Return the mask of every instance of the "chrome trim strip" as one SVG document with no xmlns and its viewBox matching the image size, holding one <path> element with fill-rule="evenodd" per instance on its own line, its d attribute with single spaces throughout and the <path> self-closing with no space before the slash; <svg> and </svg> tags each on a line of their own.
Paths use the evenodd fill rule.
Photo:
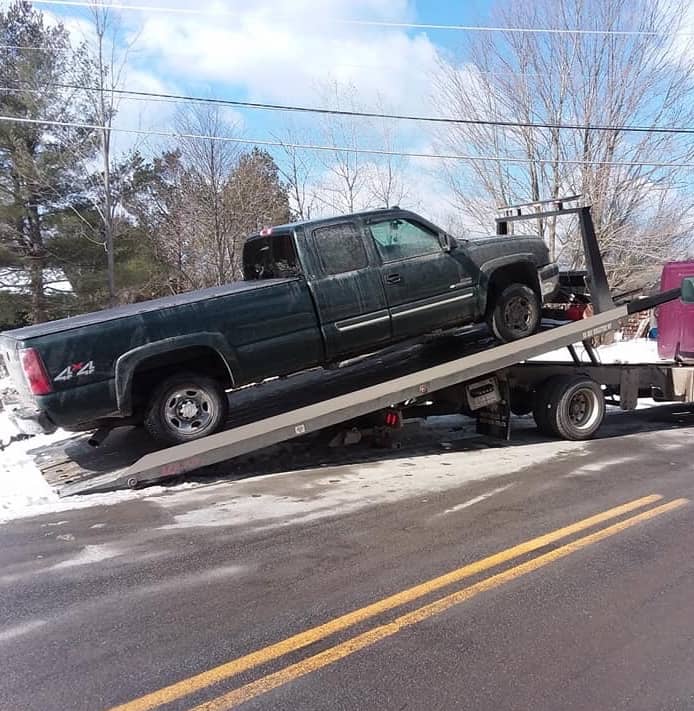
<svg viewBox="0 0 694 711">
<path fill-rule="evenodd" d="M 463 300 L 470 298 L 475 294 L 472 293 L 462 295 L 441 300 L 428 304 L 411 308 L 406 310 L 393 313 L 393 318 L 400 316 L 406 315 L 424 310 L 438 307 L 438 306 Z"/>
<path fill-rule="evenodd" d="M 389 320 L 390 316 L 386 315 L 354 323 L 351 323 L 344 325 L 341 324 L 345 322 L 339 323 L 335 323 L 335 326 L 338 331 L 343 332 L 353 330 L 362 327 L 382 322 Z"/>
</svg>

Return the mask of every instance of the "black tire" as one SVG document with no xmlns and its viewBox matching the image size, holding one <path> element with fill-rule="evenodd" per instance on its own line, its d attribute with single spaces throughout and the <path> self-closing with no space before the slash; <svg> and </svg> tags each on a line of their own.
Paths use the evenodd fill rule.
<svg viewBox="0 0 694 711">
<path fill-rule="evenodd" d="M 538 429 L 545 434 L 552 435 L 568 440 L 577 441 L 590 439 L 603 423 L 605 412 L 605 398 L 600 385 L 589 378 L 582 376 L 560 376 L 549 380 L 538 394 L 538 404 L 534 413 Z"/>
<path fill-rule="evenodd" d="M 557 378 L 551 378 L 538 387 L 536 391 L 533 411 L 533 416 L 538 430 L 542 435 L 553 437 L 557 436 L 549 423 L 549 417 L 548 412 L 549 406 L 549 397 Z"/>
<path fill-rule="evenodd" d="M 524 416 L 533 412 L 534 406 L 534 398 L 532 392 L 520 389 L 512 389 L 510 395 L 510 408 L 512 413 L 517 416 Z"/>
<path fill-rule="evenodd" d="M 180 372 L 162 381 L 154 390 L 147 405 L 143 424 L 152 438 L 166 444 L 176 444 L 195 440 L 218 431 L 224 424 L 228 415 L 228 401 L 223 385 L 216 380 L 191 372 Z"/>
<path fill-rule="evenodd" d="M 524 284 L 514 283 L 503 289 L 490 306 L 488 325 L 495 337 L 503 342 L 511 342 L 533 334 L 538 330 L 541 318 L 541 307 L 540 300 L 536 292 Z"/>
</svg>

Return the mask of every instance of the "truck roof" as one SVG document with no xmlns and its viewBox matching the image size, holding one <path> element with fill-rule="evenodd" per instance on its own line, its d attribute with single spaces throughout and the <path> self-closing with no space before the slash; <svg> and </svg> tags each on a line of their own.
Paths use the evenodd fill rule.
<svg viewBox="0 0 694 711">
<path fill-rule="evenodd" d="M 274 232 L 293 230 L 300 226 L 304 226 L 308 225 L 315 226 L 325 225 L 355 218 L 386 217 L 411 217 L 423 222 L 432 228 L 438 230 L 439 228 L 428 220 L 419 214 L 396 206 L 388 208 L 381 208 L 338 215 L 327 217 L 269 226 L 266 228 Z M 251 235 L 246 239 L 251 240 L 266 236 L 262 231 Z"/>
</svg>

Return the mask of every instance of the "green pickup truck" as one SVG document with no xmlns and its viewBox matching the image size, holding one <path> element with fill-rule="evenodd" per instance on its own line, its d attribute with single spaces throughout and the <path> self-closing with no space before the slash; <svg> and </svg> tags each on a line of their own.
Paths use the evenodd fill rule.
<svg viewBox="0 0 694 711">
<path fill-rule="evenodd" d="M 469 241 L 457 240 L 414 212 L 391 208 L 269 228 L 247 239 L 243 252 L 244 281 L 22 328 L 0 334 L 0 351 L 22 404 L 11 408 L 19 430 L 64 428 L 75 431 L 142 423 L 155 438 L 166 443 L 185 442 L 222 429 L 230 408 L 226 390 L 315 367 L 328 365 L 435 331 L 486 321 L 498 340 L 509 341 L 532 334 L 539 326 L 542 301 L 556 290 L 559 272 L 542 240 L 535 237 L 501 236 Z"/>
</svg>

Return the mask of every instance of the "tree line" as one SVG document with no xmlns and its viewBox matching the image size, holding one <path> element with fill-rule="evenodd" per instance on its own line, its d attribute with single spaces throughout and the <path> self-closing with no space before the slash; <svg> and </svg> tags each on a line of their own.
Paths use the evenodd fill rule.
<svg viewBox="0 0 694 711">
<path fill-rule="evenodd" d="M 48 22 L 29 2 L 18 0 L 0 12 L 0 115 L 51 120 L 54 126 L 0 120 L 0 329 L 33 323 L 126 302 L 222 284 L 240 277 L 240 252 L 246 236 L 267 225 L 399 203 L 429 213 L 416 191 L 426 169 L 399 155 L 405 140 L 396 121 L 322 115 L 310 125 L 284 123 L 275 153 L 245 144 L 186 136 L 240 137 L 220 106 L 202 103 L 183 104 L 174 118 L 178 140 L 157 148 L 120 150 L 111 131 L 119 111 L 129 49 L 118 37 L 118 17 L 96 0 L 90 9 L 91 39 L 78 44 L 61 23 Z M 623 126 L 692 126 L 694 73 L 692 48 L 673 47 L 679 16 L 672 0 L 518 0 L 495 3 L 496 22 L 507 27 L 634 27 L 643 35 L 548 35 L 529 33 L 481 33 L 467 40 L 464 58 L 443 55 L 422 112 L 472 120 L 490 118 L 526 124 L 535 122 L 580 123 L 584 131 L 466 123 L 419 130 L 435 151 L 488 158 L 441 161 L 425 176 L 448 197 L 436 216 L 459 237 L 489 228 L 498 205 L 580 192 L 591 202 L 609 278 L 617 290 L 653 281 L 661 262 L 690 250 L 693 207 L 690 170 L 660 164 L 694 162 L 692 137 L 665 133 L 628 133 Z M 576 228 L 550 219 L 537 226 L 556 259 L 567 268 L 582 266 Z M 332 82 L 321 88 L 319 104 L 339 110 L 363 110 L 356 88 Z M 375 159 L 357 151 L 368 145 L 388 154 Z M 295 145 L 316 142 L 329 149 L 312 153 Z"/>
</svg>

